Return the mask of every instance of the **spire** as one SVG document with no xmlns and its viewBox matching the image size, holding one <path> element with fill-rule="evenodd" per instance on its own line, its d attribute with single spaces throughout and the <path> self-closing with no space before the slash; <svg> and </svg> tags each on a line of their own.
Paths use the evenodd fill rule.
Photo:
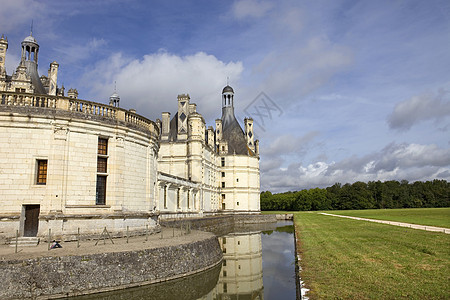
<svg viewBox="0 0 450 300">
<path fill-rule="evenodd" d="M 120 99 L 120 98 L 117 92 L 116 87 L 116 80 L 114 83 L 114 93 L 110 96 L 110 100 L 109 104 L 110 106 L 119 107 Z"/>
<path fill-rule="evenodd" d="M 235 119 L 234 112 L 234 91 L 232 87 L 228 85 L 222 89 L 222 119 L 224 126 L 229 123 L 233 120 Z"/>
<path fill-rule="evenodd" d="M 248 155 L 249 153 L 246 136 L 239 123 L 236 119 L 234 112 L 234 89 L 228 85 L 223 88 L 222 93 L 222 114 L 221 123 L 220 121 L 217 123 L 221 124 L 222 140 L 227 142 L 228 147 L 227 154 Z"/>
<path fill-rule="evenodd" d="M 32 36 L 33 30 L 33 18 L 32 20 L 30 30 L 30 36 Z"/>
</svg>

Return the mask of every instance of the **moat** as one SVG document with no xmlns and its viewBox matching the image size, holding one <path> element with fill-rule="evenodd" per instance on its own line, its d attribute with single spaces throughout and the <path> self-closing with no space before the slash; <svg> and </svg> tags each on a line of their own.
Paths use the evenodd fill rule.
<svg viewBox="0 0 450 300">
<path fill-rule="evenodd" d="M 221 264 L 204 272 L 176 280 L 134 288 L 71 298 L 75 300 L 100 299 L 116 300 L 129 299 L 141 300 L 146 299 L 228 299 L 296 299 L 295 262 L 295 247 L 293 223 L 289 221 L 279 221 L 276 223 L 245 226 L 236 229 L 232 232 L 219 237 L 219 242 L 223 252 L 223 260 Z"/>
</svg>

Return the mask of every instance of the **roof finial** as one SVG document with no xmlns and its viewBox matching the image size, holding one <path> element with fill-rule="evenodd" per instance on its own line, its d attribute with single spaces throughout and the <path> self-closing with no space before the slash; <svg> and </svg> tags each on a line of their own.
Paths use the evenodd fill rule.
<svg viewBox="0 0 450 300">
<path fill-rule="evenodd" d="M 116 92 L 116 80 L 114 83 L 114 92 Z"/>
<path fill-rule="evenodd" d="M 30 36 L 32 36 L 33 28 L 33 19 L 32 19 L 30 31 Z"/>
<path fill-rule="evenodd" d="M 229 77 L 227 75 L 227 87 L 229 84 Z"/>
</svg>

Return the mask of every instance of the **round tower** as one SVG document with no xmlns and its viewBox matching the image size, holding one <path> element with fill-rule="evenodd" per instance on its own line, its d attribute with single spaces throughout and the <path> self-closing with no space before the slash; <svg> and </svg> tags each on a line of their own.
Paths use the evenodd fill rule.
<svg viewBox="0 0 450 300">
<path fill-rule="evenodd" d="M 116 91 L 114 91 L 114 93 L 110 96 L 110 100 L 109 104 L 110 106 L 119 107 L 120 99 L 120 98 Z"/>
<path fill-rule="evenodd" d="M 222 93 L 222 131 L 230 124 L 234 122 L 235 122 L 234 107 L 234 91 L 232 87 L 228 85 L 223 88 Z"/>
<path fill-rule="evenodd" d="M 38 58 L 39 46 L 36 40 L 32 35 L 30 32 L 30 36 L 26 37 L 22 42 L 22 50 L 21 61 L 24 62 L 28 61 L 32 61 L 37 64 Z"/>
<path fill-rule="evenodd" d="M 234 107 L 234 91 L 232 87 L 228 85 L 223 89 L 222 94 L 222 108 L 227 107 Z"/>
<path fill-rule="evenodd" d="M 35 93 L 42 94 L 46 94 L 46 91 L 39 77 L 38 70 L 38 58 L 39 46 L 35 38 L 33 37 L 31 32 L 29 36 L 25 38 L 22 42 L 22 51 L 21 60 L 20 64 L 26 67 L 26 72 L 31 78 L 32 84 L 35 89 Z"/>
</svg>

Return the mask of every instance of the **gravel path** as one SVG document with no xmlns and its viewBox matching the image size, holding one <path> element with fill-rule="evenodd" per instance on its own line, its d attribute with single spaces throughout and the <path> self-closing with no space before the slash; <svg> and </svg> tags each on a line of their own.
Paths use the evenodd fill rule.
<svg viewBox="0 0 450 300">
<path fill-rule="evenodd" d="M 340 215 L 325 213 L 321 213 L 319 214 L 337 217 L 347 218 L 351 219 L 358 220 L 373 222 L 385 224 L 397 226 L 410 228 L 423 230 L 436 232 L 440 232 L 448 234 L 450 234 L 450 230 L 449 228 L 437 227 L 433 226 L 421 225 L 406 223 L 392 221 L 382 220 L 364 218 L 348 216 Z"/>
</svg>

